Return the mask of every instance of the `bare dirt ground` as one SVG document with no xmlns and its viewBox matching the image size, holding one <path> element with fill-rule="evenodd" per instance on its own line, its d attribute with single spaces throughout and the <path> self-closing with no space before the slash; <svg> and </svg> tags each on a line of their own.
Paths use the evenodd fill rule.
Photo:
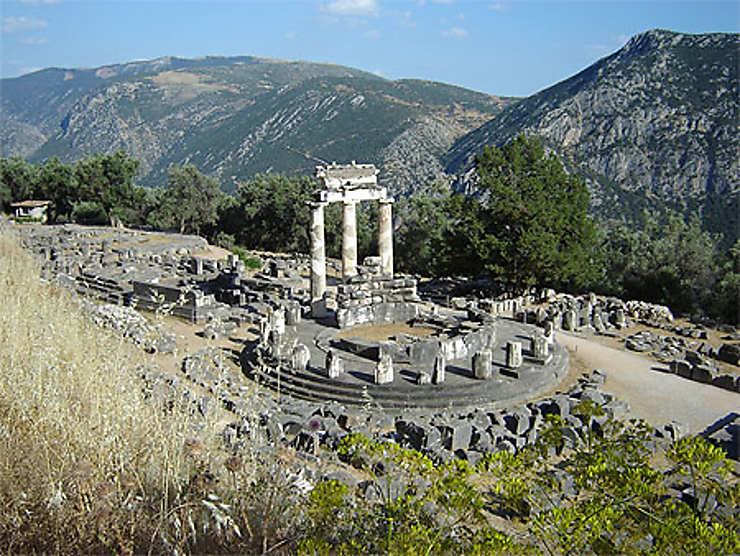
<svg viewBox="0 0 740 556">
<path fill-rule="evenodd" d="M 209 245 L 207 249 L 202 250 L 192 253 L 192 256 L 213 260 L 217 260 L 226 259 L 231 252 L 226 249 L 213 245 Z"/>
<path fill-rule="evenodd" d="M 233 371 L 237 376 L 241 376 L 241 369 L 238 362 L 238 356 L 244 346 L 244 342 L 255 337 L 255 330 L 248 325 L 244 325 L 236 329 L 230 336 L 210 341 L 201 335 L 205 325 L 195 325 L 173 316 L 164 316 L 159 322 L 163 323 L 168 331 L 176 335 L 177 350 L 176 354 L 156 355 L 155 359 L 165 370 L 181 374 L 182 357 L 194 353 L 203 347 L 210 346 L 221 348 L 227 355 Z M 150 314 L 146 313 L 153 322 L 157 322 Z"/>
<path fill-rule="evenodd" d="M 574 357 L 570 367 L 578 366 L 585 372 L 598 368 L 608 375 L 604 390 L 629 403 L 631 416 L 643 419 L 656 426 L 675 420 L 688 426 L 688 432 L 699 433 L 708 426 L 730 413 L 740 411 L 740 394 L 692 381 L 662 371 L 666 366 L 647 357 L 604 345 L 593 340 L 562 333 L 556 333 L 556 340 L 568 349 Z M 562 382 L 558 389 L 568 389 Z"/>
</svg>

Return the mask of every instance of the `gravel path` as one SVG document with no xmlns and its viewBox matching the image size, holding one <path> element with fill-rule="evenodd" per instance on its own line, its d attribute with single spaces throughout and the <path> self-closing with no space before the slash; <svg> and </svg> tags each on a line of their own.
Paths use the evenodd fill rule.
<svg viewBox="0 0 740 556">
<path fill-rule="evenodd" d="M 687 425 L 690 433 L 699 433 L 711 424 L 732 412 L 740 412 L 740 394 L 728 391 L 663 372 L 668 367 L 640 355 L 608 347 L 593 341 L 559 332 L 556 336 L 558 342 L 571 350 L 574 356 L 592 369 L 600 368 L 608 377 L 604 390 L 629 403 L 631 416 L 642 418 L 656 426 L 675 420 Z"/>
</svg>

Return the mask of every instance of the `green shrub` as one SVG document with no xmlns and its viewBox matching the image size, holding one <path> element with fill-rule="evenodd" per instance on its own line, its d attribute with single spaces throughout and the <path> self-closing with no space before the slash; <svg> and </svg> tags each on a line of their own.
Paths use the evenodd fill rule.
<svg viewBox="0 0 740 556">
<path fill-rule="evenodd" d="M 17 216 L 13 218 L 15 219 L 14 220 L 19 223 L 39 223 L 43 222 L 43 219 L 39 217 L 21 216 Z"/>
<path fill-rule="evenodd" d="M 75 205 L 75 206 L 72 212 L 72 220 L 78 224 L 89 225 L 105 225 L 109 222 L 108 217 L 103 206 L 97 202 L 84 201 Z"/>
<path fill-rule="evenodd" d="M 249 255 L 245 249 L 239 246 L 235 246 L 230 250 L 237 255 L 244 264 L 247 269 L 255 270 L 259 270 L 262 266 L 262 262 L 260 258 L 253 255 Z"/>
</svg>

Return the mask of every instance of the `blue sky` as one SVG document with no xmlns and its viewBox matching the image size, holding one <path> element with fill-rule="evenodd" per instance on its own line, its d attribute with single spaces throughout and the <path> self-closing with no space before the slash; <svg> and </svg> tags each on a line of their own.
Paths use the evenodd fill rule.
<svg viewBox="0 0 740 556">
<path fill-rule="evenodd" d="M 0 73 L 7 78 L 45 67 L 92 67 L 163 56 L 251 55 L 342 64 L 374 72 L 389 78 L 422 78 L 450 83 L 492 94 L 526 96 L 568 77 L 622 46 L 632 35 L 656 27 L 688 33 L 737 32 L 740 25 L 740 1 L 584 1 L 580 2 L 503 0 L 271 0 L 187 1 L 161 0 L 0 0 Z"/>
</svg>

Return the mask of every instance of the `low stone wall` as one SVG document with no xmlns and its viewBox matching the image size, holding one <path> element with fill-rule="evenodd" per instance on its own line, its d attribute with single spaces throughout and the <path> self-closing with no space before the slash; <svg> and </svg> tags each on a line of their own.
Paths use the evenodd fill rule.
<svg viewBox="0 0 740 556">
<path fill-rule="evenodd" d="M 334 347 L 368 359 L 379 360 L 381 352 L 389 355 L 394 363 L 402 363 L 432 369 L 436 358 L 441 354 L 447 360 L 463 359 L 467 358 L 491 345 L 495 336 L 495 332 L 492 324 L 479 329 L 465 332 L 461 332 L 453 336 L 437 336 L 426 338 L 408 338 L 409 342 L 376 342 L 350 338 L 335 339 L 325 344 L 319 344 L 324 350 Z"/>
<path fill-rule="evenodd" d="M 710 361 L 697 354 L 697 352 L 687 351 L 683 359 L 676 359 L 670 362 L 669 368 L 669 372 L 688 379 L 736 392 L 740 392 L 740 375 L 727 373 L 723 373 Z"/>
<path fill-rule="evenodd" d="M 336 307 L 336 320 L 339 328 L 346 328 L 368 323 L 383 324 L 381 323 L 404 322 L 416 317 L 419 313 L 419 298 L 416 291 L 416 279 L 403 277 L 399 278 L 391 278 L 373 277 L 369 279 L 359 278 L 352 279 L 349 284 L 342 284 L 337 287 Z"/>
</svg>

